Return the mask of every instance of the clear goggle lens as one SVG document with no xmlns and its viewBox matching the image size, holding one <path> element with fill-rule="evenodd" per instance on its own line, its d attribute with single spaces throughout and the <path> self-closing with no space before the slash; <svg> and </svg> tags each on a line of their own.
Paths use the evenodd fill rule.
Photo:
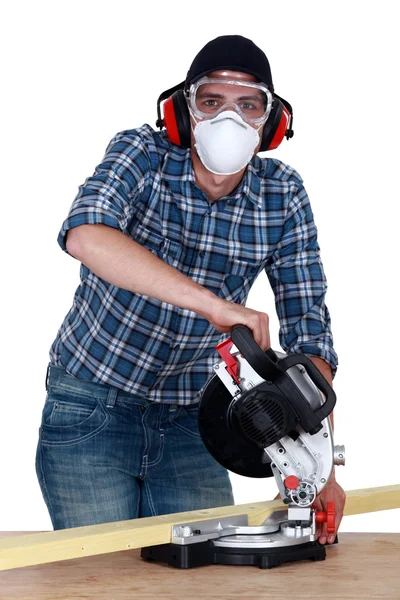
<svg viewBox="0 0 400 600">
<path fill-rule="evenodd" d="M 269 89 L 263 84 L 222 79 L 204 77 L 190 86 L 188 99 L 190 108 L 196 117 L 200 119 L 210 119 L 216 116 L 222 111 L 232 107 L 235 110 L 248 122 L 258 124 L 266 121 L 270 113 L 272 106 L 272 95 Z"/>
</svg>

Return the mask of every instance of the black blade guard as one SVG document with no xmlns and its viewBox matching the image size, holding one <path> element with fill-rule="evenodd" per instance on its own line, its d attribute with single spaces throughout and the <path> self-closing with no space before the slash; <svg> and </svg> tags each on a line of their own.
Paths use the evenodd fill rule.
<svg viewBox="0 0 400 600">
<path fill-rule="evenodd" d="M 214 375 L 205 386 L 199 405 L 199 429 L 203 442 L 210 453 L 217 462 L 230 471 L 243 476 L 258 478 L 272 477 L 273 475 L 270 464 L 271 460 L 264 450 L 246 438 L 241 432 L 235 414 L 229 409 L 234 399 L 218 376 Z"/>
</svg>

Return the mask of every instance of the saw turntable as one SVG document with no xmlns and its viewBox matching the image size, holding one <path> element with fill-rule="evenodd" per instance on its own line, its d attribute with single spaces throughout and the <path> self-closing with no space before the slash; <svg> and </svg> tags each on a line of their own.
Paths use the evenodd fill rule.
<svg viewBox="0 0 400 600">
<path fill-rule="evenodd" d="M 142 549 L 142 557 L 148 560 L 159 560 L 176 567 L 185 568 L 209 564 L 257 565 L 261 568 L 270 568 L 288 561 L 307 559 L 325 560 L 326 548 L 318 543 L 317 524 L 326 521 L 328 534 L 335 531 L 335 507 L 333 502 L 328 502 L 327 511 L 318 511 L 312 504 L 331 477 L 333 465 L 344 465 L 345 457 L 344 446 L 334 446 L 329 416 L 336 402 L 335 393 L 318 369 L 308 357 L 302 354 L 288 355 L 270 350 L 264 352 L 255 342 L 251 332 L 246 326 L 238 325 L 233 330 L 230 338 L 216 347 L 222 359 L 214 365 L 215 374 L 205 386 L 199 406 L 199 428 L 204 444 L 215 459 L 228 470 L 243 476 L 261 478 L 273 476 L 277 483 L 280 496 L 287 508 L 274 511 L 260 527 L 249 526 L 247 514 L 175 525 L 172 530 L 172 543 Z"/>
</svg>

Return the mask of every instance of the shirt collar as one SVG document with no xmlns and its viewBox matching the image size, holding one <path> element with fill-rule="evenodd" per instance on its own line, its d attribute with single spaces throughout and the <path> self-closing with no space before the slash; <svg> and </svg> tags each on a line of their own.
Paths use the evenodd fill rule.
<svg viewBox="0 0 400 600">
<path fill-rule="evenodd" d="M 196 184 L 190 149 L 184 149 L 177 146 L 172 146 L 170 150 L 166 153 L 163 166 L 161 171 L 162 177 L 172 183 L 178 184 L 183 192 L 184 184 L 191 183 Z M 234 192 L 224 197 L 228 204 L 239 200 L 244 197 L 260 208 L 262 207 L 261 182 L 258 173 L 258 169 L 261 165 L 261 161 L 258 156 L 254 156 L 248 166 L 240 183 Z"/>
</svg>

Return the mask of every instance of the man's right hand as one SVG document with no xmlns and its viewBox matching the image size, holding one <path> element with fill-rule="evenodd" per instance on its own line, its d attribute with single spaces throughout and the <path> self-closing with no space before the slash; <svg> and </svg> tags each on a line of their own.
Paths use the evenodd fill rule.
<svg viewBox="0 0 400 600">
<path fill-rule="evenodd" d="M 239 324 L 247 326 L 252 331 L 255 342 L 265 351 L 270 348 L 269 319 L 267 314 L 245 307 L 241 305 L 218 298 L 216 298 L 212 305 L 211 313 L 207 318 L 212 325 L 219 331 L 223 333 L 231 333 L 233 326 Z"/>
</svg>

